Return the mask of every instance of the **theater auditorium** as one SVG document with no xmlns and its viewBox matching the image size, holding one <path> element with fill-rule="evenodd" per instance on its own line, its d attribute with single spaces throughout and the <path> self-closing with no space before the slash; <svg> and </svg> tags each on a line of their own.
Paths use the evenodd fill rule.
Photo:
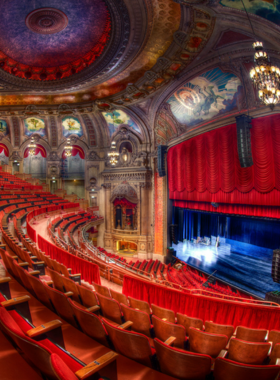
<svg viewBox="0 0 280 380">
<path fill-rule="evenodd" d="M 277 380 L 280 376 L 280 0 L 1 0 L 0 6 L 0 380 Z"/>
</svg>

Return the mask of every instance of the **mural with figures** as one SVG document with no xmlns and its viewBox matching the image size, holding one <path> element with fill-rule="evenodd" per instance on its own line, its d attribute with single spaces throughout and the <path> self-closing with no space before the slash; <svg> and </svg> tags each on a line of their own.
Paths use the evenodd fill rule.
<svg viewBox="0 0 280 380">
<path fill-rule="evenodd" d="M 215 68 L 191 80 L 180 88 L 169 98 L 167 102 L 170 106 L 173 114 L 179 122 L 187 126 L 191 126 L 213 118 L 214 117 L 233 110 L 237 107 L 237 102 L 241 99 L 242 87 L 240 80 L 234 75 L 230 73 L 223 73 L 219 68 Z"/>
<path fill-rule="evenodd" d="M 83 135 L 83 130 L 79 120 L 78 119 L 78 118 L 67 116 L 69 117 L 64 117 L 62 120 L 63 132 L 63 136 L 66 137 L 70 136 L 70 135 L 74 134 L 80 137 Z"/>
<path fill-rule="evenodd" d="M 127 125 L 133 129 L 140 134 L 141 134 L 141 130 L 138 126 L 127 113 L 121 110 L 115 110 L 111 112 L 101 112 L 104 117 L 107 123 L 109 129 L 110 135 L 111 137 L 115 131 L 122 125 Z"/>
<path fill-rule="evenodd" d="M 29 136 L 35 133 L 40 134 L 38 135 L 45 136 L 46 134 L 45 124 L 44 120 L 36 117 L 30 117 L 24 120 L 24 131 L 25 135 Z"/>
<path fill-rule="evenodd" d="M 9 132 L 8 126 L 6 121 L 1 119 L 0 120 L 0 133 L 2 133 L 6 136 Z"/>
<path fill-rule="evenodd" d="M 243 0 L 247 12 L 251 13 L 264 18 L 269 21 L 273 22 L 280 26 L 280 0 Z M 241 10 L 245 12 L 244 7 L 241 0 L 221 0 L 220 3 L 221 5 L 236 9 Z"/>
</svg>

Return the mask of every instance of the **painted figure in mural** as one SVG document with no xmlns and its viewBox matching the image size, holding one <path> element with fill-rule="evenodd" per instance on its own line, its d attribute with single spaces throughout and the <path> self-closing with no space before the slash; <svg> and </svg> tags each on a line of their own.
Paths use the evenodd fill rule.
<svg viewBox="0 0 280 380">
<path fill-rule="evenodd" d="M 193 114 L 196 115 L 200 115 L 202 111 L 205 115 L 209 114 L 209 111 L 213 103 L 218 110 L 218 106 L 217 99 L 219 98 L 224 99 L 224 97 L 219 95 L 216 95 L 213 89 L 214 87 L 215 86 L 210 86 L 206 87 L 205 85 L 204 89 L 204 93 L 201 89 L 199 89 L 199 93 L 201 94 L 203 98 L 193 109 Z"/>
<path fill-rule="evenodd" d="M 36 133 L 42 136 L 45 136 L 46 132 L 45 131 L 45 125 L 44 120 L 36 117 L 30 117 L 24 120 L 25 130 L 25 134 L 28 136 L 33 135 L 31 134 Z"/>
</svg>

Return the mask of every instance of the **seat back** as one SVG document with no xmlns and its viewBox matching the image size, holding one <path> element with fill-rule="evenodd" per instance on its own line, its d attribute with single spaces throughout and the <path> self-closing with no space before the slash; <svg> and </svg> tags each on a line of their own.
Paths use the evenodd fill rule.
<svg viewBox="0 0 280 380">
<path fill-rule="evenodd" d="M 70 299 L 67 299 L 79 324 L 84 333 L 86 334 L 103 345 L 110 348 L 108 338 L 108 336 L 100 318 L 95 314 L 87 311 L 83 309 L 76 304 Z"/>
<path fill-rule="evenodd" d="M 262 329 L 253 329 L 241 326 L 238 326 L 237 329 L 236 334 L 236 338 L 239 339 L 252 342 L 263 342 L 265 341 L 268 334 L 268 330 Z"/>
<path fill-rule="evenodd" d="M 52 354 L 50 357 L 50 363 L 52 368 L 56 375 L 56 379 L 63 380 L 78 380 L 78 378 L 73 372 L 60 357 L 56 354 Z"/>
<path fill-rule="evenodd" d="M 157 338 L 155 338 L 154 342 L 157 356 L 159 363 L 161 371 L 166 374 L 175 378 L 183 380 L 205 380 L 206 376 L 210 373 L 212 360 L 210 356 L 204 355 L 188 352 L 175 348 L 169 346 L 164 343 Z"/>
<path fill-rule="evenodd" d="M 46 290 L 44 285 L 41 281 L 41 280 L 27 273 L 28 278 L 30 283 L 37 298 L 40 301 L 47 307 L 51 310 L 53 311 L 54 310 L 49 296 Z"/>
<path fill-rule="evenodd" d="M 280 371 L 280 367 L 275 365 L 268 365 L 264 366 L 258 365 L 248 365 L 235 362 L 227 359 L 221 358 L 217 358 L 215 362 L 214 375 L 215 380 L 247 380 L 251 379 L 258 380 L 274 380 L 278 378 Z"/>
<path fill-rule="evenodd" d="M 152 321 L 156 338 L 164 342 L 165 341 L 170 337 L 172 336 L 176 338 L 174 342 L 174 347 L 181 348 L 183 349 L 185 347 L 186 337 L 186 332 L 184 327 L 180 325 L 174 324 L 163 320 L 159 318 L 154 315 L 152 315 Z"/>
<path fill-rule="evenodd" d="M 54 287 L 61 292 L 65 292 L 63 284 L 62 276 L 57 272 L 54 270 L 48 269 L 50 276 L 53 282 Z"/>
<path fill-rule="evenodd" d="M 115 300 L 111 298 L 106 297 L 97 293 L 96 294 L 101 308 L 102 314 L 105 318 L 106 318 L 119 324 L 122 324 L 123 321 L 120 307 L 119 303 Z"/>
<path fill-rule="evenodd" d="M 218 334 L 222 334 L 228 336 L 230 339 L 234 332 L 234 326 L 228 325 L 224 325 L 218 324 L 208 321 L 206 321 L 205 324 L 205 332 L 213 333 Z"/>
<path fill-rule="evenodd" d="M 27 275 L 27 271 L 21 267 L 19 266 L 17 262 L 15 262 L 15 266 L 17 269 L 22 282 L 24 287 L 33 295 L 35 296 L 35 294 L 33 290 L 33 288 L 29 280 L 29 277 Z"/>
<path fill-rule="evenodd" d="M 114 326 L 107 321 L 103 320 L 104 325 L 117 352 L 148 367 L 152 368 L 152 363 L 151 359 L 153 355 L 149 342 L 148 338 L 141 334 L 134 332 L 124 330 L 120 328 Z"/>
<path fill-rule="evenodd" d="M 188 335 L 189 337 L 189 328 L 192 327 L 201 330 L 203 329 L 203 322 L 201 319 L 189 317 L 186 315 L 179 313 L 177 313 L 177 323 L 185 327 L 187 337 Z"/>
<path fill-rule="evenodd" d="M 66 276 L 61 276 L 62 282 L 63 282 L 63 286 L 66 292 L 70 291 L 73 292 L 73 296 L 72 297 L 76 302 L 81 303 L 81 298 L 80 298 L 78 289 L 75 282 L 74 281 L 70 279 L 65 277 Z"/>
<path fill-rule="evenodd" d="M 151 314 L 150 307 L 148 303 L 144 301 L 138 300 L 129 296 L 128 297 L 129 303 L 132 308 L 140 310 L 147 313 L 149 315 Z"/>
<path fill-rule="evenodd" d="M 73 311 L 68 301 L 67 296 L 66 296 L 61 292 L 44 284 L 46 290 L 58 314 L 69 323 L 78 328 L 77 322 L 76 321 L 74 317 Z"/>
<path fill-rule="evenodd" d="M 211 356 L 212 358 L 216 358 L 219 354 L 221 350 L 225 349 L 228 341 L 228 337 L 226 335 L 206 333 L 192 327 L 189 327 L 189 336 L 190 350 L 193 352 L 204 354 Z"/>
<path fill-rule="evenodd" d="M 271 348 L 272 343 L 266 342 L 250 342 L 241 340 L 233 337 L 230 341 L 228 353 L 228 359 L 238 362 L 246 364 L 259 365 L 263 364 L 264 361 L 267 357 Z"/>
<path fill-rule="evenodd" d="M 280 343 L 280 331 L 275 330 L 271 330 L 269 333 L 268 337 L 268 341 L 273 343 L 273 347 L 276 344 Z"/>
<path fill-rule="evenodd" d="M 279 359 L 280 357 L 280 343 L 275 343 L 277 344 L 274 344 L 272 351 L 270 355 L 270 360 L 269 364 L 274 365 L 276 364 L 277 359 Z"/>
<path fill-rule="evenodd" d="M 24 335 L 22 331 L 18 325 L 4 307 L 0 307 L 0 324 L 5 332 L 10 336 L 15 343 L 21 350 L 24 354 L 37 368 L 51 379 L 56 379 L 52 369 L 49 362 L 50 351 L 43 346 L 38 342 L 36 342 Z"/>
<path fill-rule="evenodd" d="M 152 313 L 152 314 L 156 316 L 161 319 L 165 319 L 170 322 L 173 323 L 175 323 L 175 315 L 174 311 L 157 306 L 153 304 L 151 305 Z"/>
<path fill-rule="evenodd" d="M 131 321 L 134 323 L 131 327 L 132 330 L 136 332 L 141 333 L 147 336 L 147 337 L 151 337 L 151 330 L 152 326 L 151 325 L 150 316 L 146 313 L 142 311 L 134 309 L 123 304 L 121 304 L 121 308 L 125 321 Z"/>
<path fill-rule="evenodd" d="M 98 305 L 97 299 L 95 294 L 96 293 L 91 290 L 81 285 L 77 284 L 76 285 L 80 295 L 83 305 L 87 307 L 91 307 L 97 305 Z"/>
<path fill-rule="evenodd" d="M 109 298 L 111 298 L 111 294 L 108 288 L 104 286 L 97 284 L 93 282 L 94 283 L 92 283 L 97 293 Z"/>
<path fill-rule="evenodd" d="M 112 289 L 110 289 L 111 297 L 117 301 L 121 304 L 121 303 L 127 306 L 129 306 L 129 304 L 126 296 L 123 294 L 119 292 L 115 291 Z"/>
</svg>

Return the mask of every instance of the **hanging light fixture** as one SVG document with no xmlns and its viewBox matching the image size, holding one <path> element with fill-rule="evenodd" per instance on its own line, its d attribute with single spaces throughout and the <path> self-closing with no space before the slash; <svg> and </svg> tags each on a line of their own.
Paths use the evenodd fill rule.
<svg viewBox="0 0 280 380">
<path fill-rule="evenodd" d="M 31 141 L 29 145 L 28 146 L 29 151 L 29 155 L 34 156 L 35 154 L 35 150 L 37 146 L 36 146 L 35 142 L 34 137 L 31 137 Z"/>
<path fill-rule="evenodd" d="M 256 41 L 253 44 L 253 48 L 255 49 L 254 60 L 255 64 L 253 69 L 250 72 L 250 76 L 258 92 L 259 99 L 266 105 L 269 105 L 272 110 L 280 100 L 280 69 L 276 66 L 272 66 L 268 54 L 263 50 L 263 46 L 262 42 L 258 41 L 252 24 L 248 13 L 243 0 L 241 0 L 253 33 Z"/>
<path fill-rule="evenodd" d="M 116 142 L 114 141 L 112 141 L 111 146 L 111 148 L 108 154 L 108 156 L 110 159 L 109 161 L 112 166 L 115 166 L 118 162 L 119 154 L 116 149 Z"/>
<path fill-rule="evenodd" d="M 256 41 L 253 45 L 255 52 L 254 59 L 255 63 L 255 67 L 250 71 L 250 75 L 253 82 L 258 91 L 258 95 L 264 104 L 269 105 L 272 110 L 280 100 L 280 69 L 275 66 L 271 66 L 269 57 L 265 51 L 263 51 L 263 46 L 262 42 Z"/>
<path fill-rule="evenodd" d="M 67 157 L 71 157 L 72 153 L 72 151 L 73 147 L 72 147 L 70 142 L 70 138 L 67 138 L 67 142 L 65 147 L 64 149 L 66 158 Z"/>
</svg>

